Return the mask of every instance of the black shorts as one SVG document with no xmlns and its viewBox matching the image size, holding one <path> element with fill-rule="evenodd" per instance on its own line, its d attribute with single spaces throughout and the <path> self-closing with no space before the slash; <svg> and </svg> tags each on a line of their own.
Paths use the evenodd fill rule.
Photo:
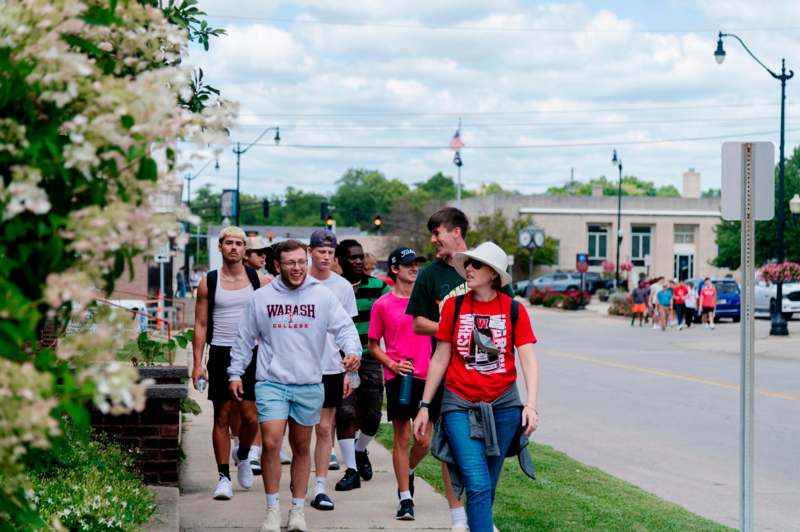
<svg viewBox="0 0 800 532">
<path fill-rule="evenodd" d="M 229 376 L 227 372 L 231 359 L 230 355 L 231 347 L 215 346 L 211 344 L 207 363 L 208 385 L 208 399 L 212 401 L 225 401 L 233 399 L 229 389 Z M 257 347 L 253 351 L 253 356 L 250 363 L 242 376 L 243 392 L 243 400 L 255 401 L 255 376 L 257 360 Z"/>
<path fill-rule="evenodd" d="M 380 425 L 382 417 L 382 404 L 384 395 L 383 372 L 383 366 L 373 359 L 364 358 L 358 371 L 361 382 L 359 387 L 343 401 L 336 413 L 337 432 L 344 433 L 353 423 L 367 435 L 375 435 Z"/>
<path fill-rule="evenodd" d="M 399 399 L 401 384 L 403 379 L 398 376 L 387 381 L 385 385 L 387 402 L 387 416 L 390 421 L 394 420 L 405 421 L 415 418 L 419 410 L 418 405 L 422 398 L 425 385 L 425 381 L 420 379 L 414 378 L 412 388 L 411 399 L 408 405 L 403 405 L 399 404 Z"/>
<path fill-rule="evenodd" d="M 342 403 L 344 388 L 344 372 L 336 374 L 324 375 L 323 374 L 322 381 L 324 388 L 324 397 L 323 408 L 332 408 L 339 407 Z"/>
<path fill-rule="evenodd" d="M 714 312 L 716 308 L 712 307 L 707 307 L 703 306 L 702 309 L 701 315 L 709 314 Z"/>
</svg>

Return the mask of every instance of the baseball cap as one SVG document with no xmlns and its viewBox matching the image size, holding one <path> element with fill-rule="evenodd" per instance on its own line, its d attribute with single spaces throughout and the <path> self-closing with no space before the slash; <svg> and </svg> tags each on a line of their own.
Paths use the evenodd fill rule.
<svg viewBox="0 0 800 532">
<path fill-rule="evenodd" d="M 310 247 L 327 247 L 336 248 L 337 244 L 337 238 L 333 231 L 326 229 L 318 229 L 311 234 L 309 244 Z"/>
<path fill-rule="evenodd" d="M 261 237 L 259 236 L 252 236 L 247 238 L 246 243 L 246 250 L 256 250 L 265 249 L 271 246 Z"/>
<path fill-rule="evenodd" d="M 416 252 L 410 248 L 401 246 L 397 248 L 389 255 L 388 262 L 388 266 L 405 265 L 417 262 L 427 262 L 426 258 L 421 256 L 417 256 Z"/>
</svg>

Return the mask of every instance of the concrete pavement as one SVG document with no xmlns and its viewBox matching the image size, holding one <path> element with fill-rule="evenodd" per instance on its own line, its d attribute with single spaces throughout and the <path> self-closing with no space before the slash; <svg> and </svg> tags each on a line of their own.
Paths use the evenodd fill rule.
<svg viewBox="0 0 800 532">
<path fill-rule="evenodd" d="M 381 530 L 449 530 L 450 520 L 446 500 L 421 479 L 417 478 L 415 485 L 415 521 L 398 521 L 394 519 L 397 506 L 396 486 L 390 453 L 376 441 L 370 444 L 370 457 L 375 473 L 371 481 L 362 483 L 362 488 L 347 492 L 334 492 L 333 485 L 343 476 L 343 471 L 330 471 L 328 478 L 329 495 L 334 501 L 336 510 L 323 512 L 312 508 L 309 504 L 313 494 L 313 462 L 305 513 L 309 530 L 346 530 L 350 531 Z M 234 498 L 228 501 L 216 501 L 210 497 L 217 481 L 217 472 L 211 448 L 212 405 L 191 388 L 189 395 L 201 405 L 203 412 L 197 416 L 189 415 L 184 427 L 183 446 L 186 458 L 181 471 L 181 495 L 179 500 L 180 528 L 185 531 L 258 530 L 264 517 L 266 504 L 262 478 L 257 477 L 249 492 L 237 486 L 235 466 L 230 465 L 234 486 Z M 288 514 L 291 496 L 289 490 L 289 465 L 282 467 L 280 497 L 284 526 Z"/>
</svg>

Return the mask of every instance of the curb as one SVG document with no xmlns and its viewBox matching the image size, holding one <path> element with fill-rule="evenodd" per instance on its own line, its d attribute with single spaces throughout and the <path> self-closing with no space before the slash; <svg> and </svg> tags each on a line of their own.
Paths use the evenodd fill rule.
<svg viewBox="0 0 800 532">
<path fill-rule="evenodd" d="M 180 495 L 178 487 L 162 486 L 149 486 L 149 488 L 155 492 L 157 509 L 155 514 L 148 525 L 143 529 L 147 532 L 178 532 L 180 529 L 180 518 L 178 501 Z"/>
</svg>

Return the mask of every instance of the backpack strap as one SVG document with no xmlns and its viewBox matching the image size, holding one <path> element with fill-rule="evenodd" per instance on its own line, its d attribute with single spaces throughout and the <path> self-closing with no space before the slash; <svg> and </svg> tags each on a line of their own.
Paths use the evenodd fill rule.
<svg viewBox="0 0 800 532">
<path fill-rule="evenodd" d="M 511 315 L 511 345 L 513 350 L 515 347 L 515 336 L 517 320 L 519 315 L 519 311 L 520 303 L 516 299 L 512 299 L 511 304 L 510 317 Z"/>
<path fill-rule="evenodd" d="M 261 286 L 259 277 L 258 273 L 255 269 L 245 266 L 245 270 L 254 291 L 259 289 Z"/>
<path fill-rule="evenodd" d="M 213 316 L 215 301 L 215 296 L 218 279 L 218 270 L 211 270 L 206 276 L 207 285 L 208 291 L 207 320 L 206 343 L 210 346 L 213 338 Z"/>
<path fill-rule="evenodd" d="M 455 306 L 452 325 L 451 334 L 450 336 L 451 340 L 455 333 L 456 325 L 460 311 L 462 305 L 466 294 L 462 294 L 455 297 Z"/>
</svg>

